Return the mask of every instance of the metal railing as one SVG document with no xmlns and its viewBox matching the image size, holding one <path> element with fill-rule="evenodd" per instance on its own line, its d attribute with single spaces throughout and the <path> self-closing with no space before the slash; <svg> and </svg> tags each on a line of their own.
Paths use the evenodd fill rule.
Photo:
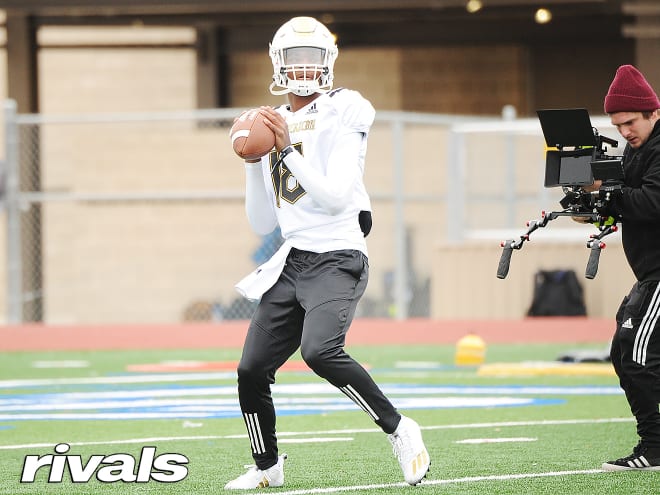
<svg viewBox="0 0 660 495">
<path fill-rule="evenodd" d="M 176 112 L 59 115 L 17 114 L 15 102 L 7 101 L 4 107 L 4 136 L 5 142 L 3 214 L 5 218 L 5 241 L 4 300 L 0 289 L 0 318 L 9 323 L 40 321 L 48 323 L 138 323 L 248 318 L 254 308 L 234 291 L 233 284 L 256 266 L 279 242 L 277 236 L 260 238 L 251 232 L 244 215 L 244 176 L 242 164 L 229 147 L 228 128 L 241 109 L 216 109 Z M 374 209 L 374 227 L 368 239 L 371 279 L 357 315 L 400 319 L 431 316 L 432 260 L 437 242 L 460 243 L 476 239 L 495 239 L 505 230 L 519 230 L 523 222 L 557 200 L 560 193 L 543 188 L 544 144 L 539 123 L 534 119 L 508 120 L 398 112 L 379 112 L 370 136 L 365 178 Z M 615 132 L 604 118 L 592 119 L 606 136 Z"/>
</svg>

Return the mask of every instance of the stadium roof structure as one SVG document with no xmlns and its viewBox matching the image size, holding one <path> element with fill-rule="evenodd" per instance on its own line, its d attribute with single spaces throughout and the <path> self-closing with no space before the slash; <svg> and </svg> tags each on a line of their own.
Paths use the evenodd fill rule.
<svg viewBox="0 0 660 495">
<path fill-rule="evenodd" d="M 34 25 L 97 25 L 101 24 L 192 25 L 206 24 L 227 29 L 253 29 L 267 28 L 262 40 L 258 35 L 254 40 L 255 46 L 263 46 L 263 42 L 272 35 L 271 28 L 296 15 L 310 15 L 318 17 L 340 37 L 342 45 L 400 46 L 409 45 L 470 42 L 525 42 L 552 37 L 559 41 L 604 36 L 610 38 L 613 31 L 619 33 L 628 28 L 626 22 L 635 22 L 636 15 L 644 16 L 644 28 L 648 29 L 649 9 L 660 11 L 660 2 L 654 0 L 328 0 L 191 0 L 0 0 L 0 9 L 5 9 L 9 16 L 28 16 Z M 552 12 L 552 27 L 535 22 L 535 14 L 542 7 Z M 657 27 L 660 34 L 660 19 Z"/>
<path fill-rule="evenodd" d="M 313 15 L 323 22 L 337 35 L 342 47 L 432 46 L 468 43 L 473 44 L 514 43 L 570 46 L 585 41 L 592 43 L 599 40 L 631 42 L 638 39 L 646 43 L 635 53 L 647 59 L 641 61 L 651 81 L 660 81 L 660 67 L 656 70 L 647 40 L 651 39 L 660 51 L 660 1 L 656 0 L 315 0 L 105 0 L 0 0 L 0 6 L 6 13 L 8 60 L 12 70 L 21 69 L 14 80 L 9 81 L 9 88 L 24 88 L 35 74 L 28 73 L 38 48 L 35 32 L 40 26 L 151 25 L 189 26 L 221 37 L 224 46 L 233 49 L 254 49 L 266 46 L 276 26 L 295 15 Z M 542 7 L 552 12 L 552 21 L 547 24 L 535 22 L 535 14 Z M 608 57 L 608 53 L 595 53 L 599 57 Z M 34 105 L 27 105 L 28 109 L 35 111 Z"/>
</svg>

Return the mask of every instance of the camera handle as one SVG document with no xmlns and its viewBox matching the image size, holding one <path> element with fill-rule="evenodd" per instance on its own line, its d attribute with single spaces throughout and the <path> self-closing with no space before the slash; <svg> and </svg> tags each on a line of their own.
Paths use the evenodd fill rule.
<svg viewBox="0 0 660 495">
<path fill-rule="evenodd" d="M 597 213 L 591 213 L 577 212 L 570 208 L 562 211 L 546 213 L 544 210 L 540 220 L 531 220 L 527 222 L 527 231 L 517 240 L 511 239 L 501 242 L 500 246 L 503 248 L 497 271 L 497 278 L 502 279 L 506 278 L 509 270 L 511 257 L 514 249 L 517 250 L 521 249 L 524 243 L 530 240 L 530 234 L 539 228 L 547 227 L 548 222 L 562 216 L 582 217 L 591 223 L 598 223 L 602 217 Z M 618 230 L 615 222 L 608 225 L 599 226 L 600 233 L 595 235 L 591 235 L 587 245 L 591 250 L 585 275 L 589 279 L 593 279 L 597 273 L 600 251 L 605 248 L 605 243 L 601 242 L 602 238 Z"/>
<path fill-rule="evenodd" d="M 500 279 L 504 279 L 508 274 L 512 254 L 514 249 L 518 250 L 521 249 L 524 242 L 530 240 L 530 234 L 539 228 L 545 227 L 549 221 L 555 219 L 554 212 L 547 215 L 544 210 L 540 220 L 531 220 L 527 222 L 527 229 L 526 233 L 520 236 L 519 240 L 509 239 L 500 243 L 503 250 L 499 263 L 497 273 L 497 277 Z"/>
<path fill-rule="evenodd" d="M 585 275 L 586 279 L 594 279 L 597 273 L 600 254 L 600 251 L 606 247 L 605 243 L 601 242 L 602 238 L 618 230 L 618 227 L 614 224 L 603 227 L 600 233 L 596 235 L 592 235 L 589 241 L 587 241 L 587 246 L 590 250 L 590 255 L 587 264 Z"/>
</svg>

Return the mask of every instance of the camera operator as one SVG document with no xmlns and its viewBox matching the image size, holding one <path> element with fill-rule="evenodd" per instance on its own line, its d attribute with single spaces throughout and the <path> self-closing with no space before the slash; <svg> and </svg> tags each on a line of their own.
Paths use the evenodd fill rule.
<svg viewBox="0 0 660 495">
<path fill-rule="evenodd" d="M 617 70 L 604 101 L 604 109 L 622 137 L 627 141 L 623 156 L 624 184 L 610 202 L 610 214 L 620 219 L 624 252 L 637 281 L 622 302 L 616 314 L 616 326 L 610 353 L 613 365 L 637 423 L 637 432 L 640 439 L 630 455 L 603 464 L 602 469 L 609 471 L 634 470 L 660 470 L 660 197 L 660 100 L 643 75 L 632 65 L 623 65 Z M 583 187 L 586 192 L 598 191 L 602 185 L 601 181 L 596 181 L 590 186 Z"/>
</svg>

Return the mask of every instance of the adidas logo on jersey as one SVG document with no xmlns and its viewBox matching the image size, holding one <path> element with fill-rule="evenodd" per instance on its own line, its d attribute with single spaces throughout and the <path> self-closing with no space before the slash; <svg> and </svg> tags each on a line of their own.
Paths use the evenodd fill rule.
<svg viewBox="0 0 660 495">
<path fill-rule="evenodd" d="M 633 328 L 633 324 L 630 317 L 622 324 L 622 328 L 632 329 Z"/>
<path fill-rule="evenodd" d="M 318 113 L 318 112 L 315 101 L 310 108 L 306 111 L 305 115 L 313 114 Z"/>
</svg>

